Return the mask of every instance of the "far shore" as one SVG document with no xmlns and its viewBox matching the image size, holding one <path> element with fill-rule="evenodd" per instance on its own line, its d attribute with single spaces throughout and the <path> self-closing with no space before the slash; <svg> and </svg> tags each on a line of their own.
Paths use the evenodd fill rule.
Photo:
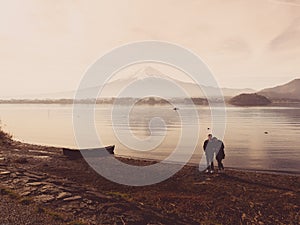
<svg viewBox="0 0 300 225">
<path fill-rule="evenodd" d="M 300 194 L 300 176 L 293 174 L 283 174 L 260 171 L 250 171 L 227 168 L 225 173 L 206 174 L 199 171 L 196 165 L 187 165 L 172 177 L 160 183 L 141 187 L 134 187 L 117 184 L 102 177 L 89 167 L 83 159 L 71 160 L 62 154 L 62 149 L 53 147 L 28 144 L 12 140 L 10 136 L 0 131 L 0 177 L 1 181 L 0 190 L 1 195 L 0 210 L 1 222 L 5 224 L 121 224 L 276 224 L 299 224 L 300 220 L 299 210 Z M 117 158 L 126 163 L 141 166 L 156 162 L 147 160 L 124 158 Z"/>
<path fill-rule="evenodd" d="M 142 100 L 133 98 L 123 98 L 119 99 L 115 98 L 91 99 L 83 99 L 79 100 L 69 99 L 0 99 L 0 105 L 10 104 L 35 105 L 42 105 L 40 104 L 49 105 L 68 105 L 79 104 L 88 105 L 92 104 L 101 105 L 110 105 L 114 104 L 119 105 L 126 105 L 131 104 L 142 105 L 161 106 L 173 104 L 187 105 L 191 104 L 189 100 L 192 100 L 193 104 L 199 106 L 209 106 L 210 104 L 206 98 L 201 98 L 195 97 L 190 99 L 180 98 L 175 98 L 167 100 L 162 99 L 158 99 L 150 97 Z M 294 99 L 272 99 L 272 103 L 267 105 L 239 106 L 232 105 L 230 102 L 230 97 L 224 97 L 225 106 L 228 107 L 300 107 L 300 100 Z M 215 98 L 217 99 L 212 100 L 214 104 L 223 104 L 222 99 Z"/>
</svg>

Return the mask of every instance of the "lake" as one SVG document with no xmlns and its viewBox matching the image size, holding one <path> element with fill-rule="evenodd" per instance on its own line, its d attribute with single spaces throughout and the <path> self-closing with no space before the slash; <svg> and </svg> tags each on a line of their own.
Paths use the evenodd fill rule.
<svg viewBox="0 0 300 225">
<path fill-rule="evenodd" d="M 225 166 L 236 168 L 300 172 L 300 107 L 236 107 L 232 106 L 226 108 L 226 127 L 224 140 L 226 157 L 224 161 Z M 95 126 L 103 145 L 116 144 L 116 154 L 135 157 L 157 159 L 163 159 L 171 153 L 178 143 L 181 136 L 182 126 L 178 113 L 169 105 L 158 105 L 154 106 L 146 105 L 135 106 L 131 111 L 129 117 L 126 113 L 126 107 L 121 105 L 116 106 L 112 125 L 111 105 L 97 105 L 95 109 Z M 73 130 L 72 117 L 72 105 L 44 104 L 1 104 L 0 109 L 1 126 L 4 130 L 12 134 L 15 139 L 30 143 L 63 147 L 76 147 L 76 142 Z M 203 153 L 202 144 L 211 128 L 211 112 L 209 106 L 196 106 L 199 118 L 195 125 L 199 126 L 198 142 L 191 163 L 198 163 Z M 135 145 L 134 140 L 143 141 L 154 148 L 150 150 L 140 149 L 135 150 L 129 147 Z M 183 140 L 182 154 L 188 149 L 193 148 L 188 137 Z M 119 140 L 114 131 L 118 131 L 119 135 L 128 136 L 128 143 Z M 92 148 L 97 146 L 95 141 L 86 137 Z M 158 117 L 163 118 L 164 124 L 159 120 L 151 120 Z M 83 109 L 88 109 L 92 105 L 82 105 Z M 186 119 L 185 126 L 189 127 L 188 117 Z M 129 124 L 124 122 L 128 116 Z M 151 130 L 148 128 L 151 121 Z M 187 109 L 191 106 L 186 105 Z"/>
</svg>

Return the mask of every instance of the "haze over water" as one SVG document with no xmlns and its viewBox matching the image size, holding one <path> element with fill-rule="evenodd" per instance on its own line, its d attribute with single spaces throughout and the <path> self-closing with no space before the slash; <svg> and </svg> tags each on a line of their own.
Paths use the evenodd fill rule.
<svg viewBox="0 0 300 225">
<path fill-rule="evenodd" d="M 254 107 L 250 108 L 236 107 L 227 107 L 227 123 L 224 141 L 226 154 L 225 165 L 230 167 L 254 169 L 288 171 L 300 172 L 300 107 Z M 128 156 L 155 159 L 163 159 L 171 153 L 176 146 L 180 137 L 181 123 L 177 113 L 168 105 L 151 106 L 147 105 L 135 106 L 129 116 L 130 128 L 123 122 L 125 106 L 117 106 L 117 112 L 114 116 L 115 129 L 124 134 L 132 134 L 141 139 L 147 139 L 151 134 L 154 140 L 159 140 L 165 135 L 161 143 L 156 143 L 157 147 L 150 151 L 135 151 L 128 148 L 132 143 L 121 144 L 113 131 L 111 120 L 111 105 L 96 105 L 95 123 L 98 134 L 104 145 L 116 144 L 116 154 Z M 2 127 L 13 135 L 15 139 L 31 143 L 63 147 L 76 147 L 76 142 L 74 137 L 72 121 L 72 105 L 46 105 L 2 104 L 0 108 L 0 116 Z M 202 144 L 210 130 L 211 124 L 210 110 L 208 106 L 197 106 L 199 117 L 198 123 L 200 130 L 198 144 L 191 162 L 198 163 L 203 153 Z M 161 123 L 153 123 L 150 132 L 149 127 L 149 121 L 154 117 L 162 117 L 166 126 L 166 131 Z M 188 139 L 184 141 L 184 148 L 181 153 L 192 147 Z M 90 147 L 98 147 L 95 141 L 86 137 L 90 143 Z M 83 107 L 93 107 L 90 105 L 83 105 Z"/>
</svg>

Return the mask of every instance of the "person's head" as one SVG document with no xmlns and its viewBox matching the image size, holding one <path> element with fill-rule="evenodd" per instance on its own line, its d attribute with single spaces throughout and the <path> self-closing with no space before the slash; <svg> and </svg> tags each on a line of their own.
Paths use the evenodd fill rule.
<svg viewBox="0 0 300 225">
<path fill-rule="evenodd" d="M 213 136 L 211 135 L 213 134 L 208 134 L 208 140 L 211 140 Z"/>
</svg>

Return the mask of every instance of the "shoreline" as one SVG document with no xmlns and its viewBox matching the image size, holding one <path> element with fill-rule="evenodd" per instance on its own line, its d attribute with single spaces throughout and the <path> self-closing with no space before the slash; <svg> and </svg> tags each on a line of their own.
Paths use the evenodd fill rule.
<svg viewBox="0 0 300 225">
<path fill-rule="evenodd" d="M 245 167 L 238 167 L 226 166 L 225 164 L 225 168 L 227 169 L 239 171 L 252 172 L 257 172 L 274 174 L 291 175 L 300 176 L 300 171 L 292 170 L 269 169 L 267 169 L 249 168 Z M 63 148 L 74 149 L 71 147 L 66 147 L 57 145 L 57 146 L 49 144 L 33 143 L 26 143 L 21 140 L 12 137 L 13 141 L 22 143 L 35 146 L 39 146 L 44 147 L 61 149 Z M 139 157 L 129 156 L 119 154 L 115 154 L 116 157 L 121 158 L 128 159 L 146 161 L 144 160 L 151 162 L 159 162 L 159 160 L 155 159 Z M 185 163 L 185 165 L 198 167 L 197 166 L 199 165 L 197 163 L 191 162 L 187 162 L 189 163 Z M 175 164 L 179 162 L 168 161 L 168 163 Z M 192 159 L 193 155 L 191 158 Z"/>
<path fill-rule="evenodd" d="M 243 167 L 245 168 L 239 167 L 234 167 L 226 166 L 225 164 L 225 169 L 228 170 L 241 171 L 245 172 L 262 173 L 268 174 L 291 175 L 300 176 L 300 171 L 285 170 L 267 169 L 261 169 L 251 168 Z M 159 162 L 159 160 L 147 158 L 139 157 L 134 157 L 130 156 L 122 155 L 115 154 L 115 156 L 122 159 L 122 158 L 132 160 L 143 161 L 147 161 L 155 163 L 155 162 Z M 188 163 L 183 164 L 187 166 L 198 167 L 199 164 L 192 162 L 188 162 Z M 183 163 L 172 161 L 167 161 L 164 163 L 177 164 L 181 164 Z M 216 163 L 215 160 L 214 158 L 214 162 Z M 217 168 L 216 165 L 215 168 Z"/>
<path fill-rule="evenodd" d="M 299 210 L 300 192 L 300 179 L 299 175 L 283 174 L 275 174 L 253 171 L 244 171 L 232 169 L 227 169 L 225 174 L 206 174 L 198 171 L 198 167 L 191 165 L 186 165 L 177 173 L 163 182 L 144 187 L 132 187 L 114 183 L 97 174 L 83 159 L 71 160 L 62 155 L 62 148 L 28 144 L 4 138 L 0 142 L 0 177 L 1 181 L 0 190 L 1 195 L 0 209 L 5 208 L 8 213 L 0 213 L 1 220 L 6 224 L 138 224 L 292 224 L 298 224 L 300 220 Z M 120 161 L 140 166 L 146 165 L 155 161 L 120 158 L 116 155 Z M 22 213 L 13 214 L 13 209 L 22 210 Z"/>
</svg>

